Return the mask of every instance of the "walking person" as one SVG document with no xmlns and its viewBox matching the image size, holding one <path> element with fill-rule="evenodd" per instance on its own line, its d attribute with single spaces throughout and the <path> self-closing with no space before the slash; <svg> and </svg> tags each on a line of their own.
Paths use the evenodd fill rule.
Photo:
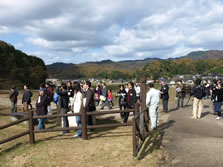
<svg viewBox="0 0 223 167">
<path fill-rule="evenodd" d="M 203 103 L 202 99 L 205 95 L 205 91 L 203 87 L 199 84 L 201 84 L 201 80 L 198 78 L 195 82 L 196 85 L 192 88 L 191 92 L 192 93 L 190 94 L 194 96 L 193 105 L 193 115 L 194 116 L 190 117 L 194 119 L 201 118 L 201 115 Z"/>
<path fill-rule="evenodd" d="M 103 110 L 105 105 L 109 108 L 107 109 L 111 109 L 111 107 L 108 101 L 108 89 L 105 83 L 102 83 L 102 97 L 101 101 L 102 99 L 102 104 L 100 109 Z"/>
<path fill-rule="evenodd" d="M 121 89 L 117 92 L 116 96 L 120 99 L 118 99 L 119 105 L 120 110 L 124 109 L 125 111 L 126 107 L 127 101 L 126 103 L 127 97 L 127 92 L 125 90 L 124 85 L 120 85 L 119 88 Z M 123 112 L 121 113 L 120 114 L 121 119 L 125 118 L 124 117 L 124 113 Z"/>
<path fill-rule="evenodd" d="M 177 106 L 178 110 L 180 107 L 182 109 L 184 105 L 185 90 L 185 87 L 181 79 L 178 83 L 178 91 L 179 89 L 178 95 L 178 99 Z"/>
<path fill-rule="evenodd" d="M 108 102 L 111 107 L 110 107 L 111 109 L 113 105 L 114 106 L 112 93 L 112 89 L 109 89 L 108 92 Z"/>
<path fill-rule="evenodd" d="M 86 81 L 83 86 L 84 92 L 83 96 L 84 98 L 84 107 L 86 108 L 86 112 L 92 112 L 96 110 L 95 104 L 94 95 L 93 91 L 89 88 L 91 88 L 91 83 L 90 81 Z M 91 115 L 88 115 L 87 120 L 88 125 L 93 125 L 93 119 Z M 89 131 L 92 131 L 90 128 Z"/>
<path fill-rule="evenodd" d="M 54 93 L 53 95 L 53 90 L 49 83 L 46 83 L 45 86 L 46 90 L 46 94 L 49 100 L 48 101 L 47 109 L 48 111 L 48 115 L 52 115 L 51 106 L 51 102 L 53 101 L 53 97 Z"/>
<path fill-rule="evenodd" d="M 63 84 L 62 82 L 61 87 L 56 89 L 56 93 L 60 96 L 61 108 L 61 114 L 66 114 L 68 111 L 69 98 L 67 88 L 67 86 L 64 82 Z M 64 128 L 68 128 L 69 126 L 68 120 L 66 115 L 65 117 L 62 117 L 62 127 Z M 62 132 L 61 131 L 60 135 L 63 135 L 69 132 L 70 131 L 66 130 Z"/>
<path fill-rule="evenodd" d="M 217 113 L 217 115 L 216 120 L 220 120 L 222 118 L 221 109 L 223 98 L 223 89 L 222 85 L 221 80 L 218 80 L 217 82 L 217 86 L 214 93 L 214 106 L 215 110 Z"/>
<path fill-rule="evenodd" d="M 49 100 L 46 94 L 45 95 L 45 91 L 42 87 L 39 92 L 39 94 L 38 98 L 36 102 L 36 113 L 38 116 L 43 115 L 47 115 L 48 110 L 47 109 L 48 102 Z M 45 129 L 45 118 L 41 118 L 39 119 L 38 120 L 38 130 Z"/>
<path fill-rule="evenodd" d="M 96 101 L 97 107 L 100 103 L 100 96 L 102 95 L 101 86 L 99 85 L 98 84 L 95 91 Z"/>
<path fill-rule="evenodd" d="M 135 88 L 136 94 L 136 100 L 138 101 L 139 100 L 140 102 L 140 87 L 139 82 L 136 82 Z"/>
<path fill-rule="evenodd" d="M 158 114 L 159 112 L 160 95 L 160 91 L 155 89 L 153 83 L 149 83 L 149 85 L 148 85 L 150 90 L 148 92 L 146 96 L 146 104 L 149 108 L 149 114 L 151 122 L 151 128 L 152 130 L 156 130 L 158 126 L 159 122 Z"/>
<path fill-rule="evenodd" d="M 128 85 L 128 90 L 129 88 L 127 95 L 127 105 L 126 103 L 127 109 L 133 109 L 137 99 L 136 98 L 136 92 L 134 88 L 134 84 L 131 82 L 129 82 Z M 125 112 L 123 115 L 124 120 L 123 121 L 122 123 L 127 123 L 129 115 L 129 112 Z"/>
<path fill-rule="evenodd" d="M 169 88 L 165 81 L 163 81 L 161 82 L 162 86 L 160 90 L 161 96 L 163 107 L 163 112 L 167 113 L 168 111 L 168 106 L 169 92 L 168 94 Z"/>
<path fill-rule="evenodd" d="M 31 100 L 32 95 L 33 95 L 31 91 L 29 90 L 29 86 L 28 85 L 24 85 L 24 91 L 22 99 L 23 109 L 24 112 L 27 112 L 28 110 L 28 106 L 31 105 L 31 109 L 32 109 Z"/>
<path fill-rule="evenodd" d="M 80 83 L 78 82 L 74 82 L 73 85 L 74 91 L 74 95 L 73 99 L 74 97 L 73 108 L 73 113 L 80 113 L 83 105 L 83 99 L 81 91 Z M 76 117 L 76 122 L 78 127 L 81 127 L 81 116 L 76 116 L 75 119 Z M 80 137 L 82 136 L 82 132 L 80 128 L 77 132 L 78 133 L 73 136 L 74 138 L 76 137 Z"/>
<path fill-rule="evenodd" d="M 17 99 L 19 92 L 18 94 L 18 90 L 17 90 L 15 85 L 13 84 L 11 88 L 9 97 L 11 102 L 11 113 L 16 112 L 17 112 Z"/>
</svg>

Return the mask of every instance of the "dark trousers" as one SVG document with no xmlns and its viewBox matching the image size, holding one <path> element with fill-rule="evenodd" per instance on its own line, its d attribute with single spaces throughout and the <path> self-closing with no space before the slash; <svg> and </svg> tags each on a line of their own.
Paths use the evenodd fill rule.
<svg viewBox="0 0 223 167">
<path fill-rule="evenodd" d="M 68 128 L 69 127 L 69 123 L 67 117 L 62 117 L 62 122 L 63 120 L 62 127 L 64 128 Z M 62 108 L 61 109 L 61 114 L 67 114 L 68 109 Z M 67 132 L 69 131 L 65 131 L 63 132 Z"/>
<path fill-rule="evenodd" d="M 163 110 L 164 112 L 168 112 L 168 99 L 166 100 L 163 99 L 162 101 L 163 103 Z"/>
<path fill-rule="evenodd" d="M 123 112 L 124 123 L 127 123 L 129 115 L 129 112 L 125 112 L 124 114 Z M 131 107 L 127 106 L 127 109 L 133 109 L 133 107 Z"/>
<path fill-rule="evenodd" d="M 119 107 L 121 111 L 123 107 L 124 111 L 126 109 L 126 105 L 119 104 Z M 120 117 L 123 118 L 124 118 L 124 113 L 122 113 L 124 112 L 120 113 Z"/>
<path fill-rule="evenodd" d="M 218 116 L 221 116 L 221 110 L 222 102 L 216 102 L 214 103 L 215 107 L 214 105 L 215 109 L 215 111 L 216 111 Z"/>
<path fill-rule="evenodd" d="M 92 115 L 88 115 L 87 118 L 87 125 L 93 125 L 93 122 Z M 87 106 L 86 111 L 87 112 L 93 112 L 91 111 L 90 110 Z"/>
</svg>

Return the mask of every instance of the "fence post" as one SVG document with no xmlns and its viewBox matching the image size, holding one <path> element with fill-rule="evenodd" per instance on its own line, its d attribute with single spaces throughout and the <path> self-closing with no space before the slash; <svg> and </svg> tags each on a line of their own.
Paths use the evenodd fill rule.
<svg viewBox="0 0 223 167">
<path fill-rule="evenodd" d="M 82 129 L 82 139 L 86 140 L 87 138 L 87 121 L 86 108 L 84 107 L 82 107 L 81 115 L 82 121 L 81 127 Z"/>
<path fill-rule="evenodd" d="M 146 106 L 146 78 L 144 77 L 143 76 L 140 80 L 140 98 L 141 106 L 141 110 L 142 112 L 144 108 L 145 110 Z"/>
<path fill-rule="evenodd" d="M 137 148 L 136 144 L 137 146 L 136 139 L 136 120 L 133 116 L 132 124 L 134 125 L 132 125 L 133 135 L 133 156 L 136 157 L 137 155 L 137 150 L 136 146 Z"/>
<path fill-rule="evenodd" d="M 30 114 L 28 114 L 29 118 L 29 136 L 30 144 L 34 144 L 35 142 L 34 126 L 33 121 L 33 112 L 31 109 L 28 113 Z"/>
</svg>

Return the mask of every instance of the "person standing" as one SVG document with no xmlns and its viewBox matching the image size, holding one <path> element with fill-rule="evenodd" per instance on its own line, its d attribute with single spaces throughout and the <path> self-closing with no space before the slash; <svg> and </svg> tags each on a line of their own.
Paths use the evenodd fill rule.
<svg viewBox="0 0 223 167">
<path fill-rule="evenodd" d="M 202 99 L 205 95 L 205 91 L 203 87 L 199 84 L 201 84 L 201 79 L 198 78 L 195 82 L 196 85 L 192 88 L 191 92 L 191 96 L 192 95 L 194 96 L 193 105 L 193 115 L 194 116 L 190 117 L 194 119 L 201 118 L 202 106 L 203 104 Z"/>
<path fill-rule="evenodd" d="M 18 94 L 18 90 L 17 90 L 15 85 L 13 84 L 11 88 L 9 97 L 11 102 L 11 113 L 16 112 L 17 112 L 17 99 L 19 92 Z"/>
<path fill-rule="evenodd" d="M 83 86 L 84 92 L 84 99 L 85 97 L 84 107 L 86 108 L 86 112 L 91 112 L 96 110 L 95 104 L 94 95 L 93 91 L 89 88 L 91 88 L 91 83 L 90 81 L 86 81 Z M 93 120 L 92 115 L 88 115 L 87 120 L 88 125 L 93 125 Z M 91 131 L 90 129 L 89 131 Z"/>
<path fill-rule="evenodd" d="M 163 81 L 161 82 L 162 86 L 160 90 L 162 102 L 163 104 L 163 110 L 166 114 L 168 111 L 168 106 L 169 92 L 168 94 L 169 88 L 165 81 Z"/>
<path fill-rule="evenodd" d="M 135 104 L 137 100 L 136 99 L 136 92 L 134 88 L 134 84 L 131 82 L 129 82 L 128 85 L 128 90 L 129 88 L 127 95 L 127 102 L 126 106 L 127 104 L 127 109 L 132 109 L 134 108 L 134 104 Z M 129 112 L 125 112 L 123 115 L 124 120 L 123 121 L 122 123 L 127 123 L 129 115 Z"/>
<path fill-rule="evenodd" d="M 124 85 L 120 85 L 120 87 L 119 85 L 120 89 L 117 93 L 116 96 L 119 97 L 118 102 L 119 102 L 119 106 L 120 110 L 124 109 L 125 110 L 126 109 L 126 105 L 127 93 L 125 90 Z M 124 113 L 123 112 L 121 113 L 120 114 L 121 119 L 125 118 L 124 117 Z"/>
<path fill-rule="evenodd" d="M 48 110 L 47 109 L 48 102 L 49 100 L 46 94 L 45 95 L 45 91 L 42 87 L 39 92 L 38 100 L 36 102 L 36 112 L 37 116 L 43 115 L 47 115 Z M 45 118 L 41 118 L 39 119 L 38 120 L 38 130 L 45 129 Z"/>
<path fill-rule="evenodd" d="M 75 82 L 73 83 L 74 89 L 74 95 L 73 110 L 74 113 L 80 113 L 83 105 L 83 99 L 81 91 L 80 83 L 79 82 Z M 81 116 L 76 116 L 75 119 L 76 117 L 76 122 L 78 127 L 81 127 Z M 74 137 L 80 137 L 82 136 L 82 132 L 80 128 L 77 132 L 78 133 L 73 136 Z"/>
<path fill-rule="evenodd" d="M 149 85 L 148 85 L 150 89 L 147 94 L 146 97 L 146 104 L 149 108 L 149 114 L 151 122 L 151 126 L 152 130 L 153 130 L 157 129 L 159 122 L 158 115 L 159 111 L 160 95 L 160 91 L 159 91 L 154 88 L 154 84 L 153 83 L 149 83 Z"/>
<path fill-rule="evenodd" d="M 31 105 L 31 110 L 32 108 L 31 101 L 32 93 L 29 89 L 29 86 L 28 85 L 24 85 L 24 91 L 22 99 L 23 109 L 24 112 L 27 112 L 28 110 L 28 105 Z"/>
<path fill-rule="evenodd" d="M 113 100 L 112 89 L 109 89 L 108 92 L 108 102 L 110 106 L 115 106 L 114 105 Z M 111 107 L 111 108 L 112 108 L 113 107 Z"/>
<path fill-rule="evenodd" d="M 99 86 L 98 84 L 95 91 L 96 101 L 97 107 L 100 103 L 100 97 L 102 93 L 101 88 L 100 84 Z"/>
<path fill-rule="evenodd" d="M 179 87 L 178 88 L 179 90 L 178 95 L 178 99 L 177 108 L 183 108 L 184 103 L 185 91 L 185 87 L 181 79 L 178 83 Z"/>
<path fill-rule="evenodd" d="M 137 81 L 135 86 L 136 96 L 136 100 L 139 100 L 140 102 L 140 86 L 138 82 Z"/>
<path fill-rule="evenodd" d="M 54 97 L 53 90 L 48 82 L 47 84 L 46 82 L 45 86 L 46 90 L 46 94 L 49 100 L 48 101 L 47 109 L 48 111 L 48 115 L 52 115 L 51 107 L 51 103 L 53 100 L 53 95 Z"/>
<path fill-rule="evenodd" d="M 215 91 L 214 94 L 214 106 L 215 110 L 217 113 L 217 115 L 216 120 L 220 120 L 222 118 L 221 109 L 223 98 L 223 90 L 221 80 L 218 80 L 217 83 L 216 89 L 213 91 Z"/>
<path fill-rule="evenodd" d="M 107 105 L 108 109 L 111 109 L 111 107 L 108 101 L 108 91 L 107 87 L 105 83 L 102 83 L 102 98 L 103 96 L 102 100 L 102 104 L 100 109 L 103 110 L 105 105 Z"/>
<path fill-rule="evenodd" d="M 63 84 L 62 82 L 61 87 L 56 89 L 56 93 L 60 96 L 61 108 L 61 114 L 67 114 L 68 110 L 69 98 L 67 88 L 67 86 L 64 82 Z M 65 117 L 62 117 L 62 127 L 64 128 L 68 128 L 69 126 L 68 120 L 66 115 Z M 66 130 L 62 132 L 59 134 L 63 135 L 69 132 L 69 131 Z"/>
<path fill-rule="evenodd" d="M 211 99 L 213 103 L 213 115 L 217 115 L 217 112 L 215 110 L 215 98 L 216 94 L 215 96 L 215 91 L 217 87 L 217 81 L 218 80 L 214 79 L 212 84 L 211 85 Z"/>
</svg>

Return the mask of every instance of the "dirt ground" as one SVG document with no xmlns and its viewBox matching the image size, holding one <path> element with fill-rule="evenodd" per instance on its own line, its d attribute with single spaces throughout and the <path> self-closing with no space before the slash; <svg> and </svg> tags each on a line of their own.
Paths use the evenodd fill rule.
<svg viewBox="0 0 223 167">
<path fill-rule="evenodd" d="M 161 144 L 164 133 L 163 131 L 166 127 L 166 123 L 162 123 L 160 130 L 151 133 L 149 137 L 147 138 L 143 147 L 137 158 L 133 158 L 132 153 L 132 127 L 123 127 L 115 128 L 97 129 L 92 132 L 88 132 L 88 140 L 76 139 L 72 138 L 76 131 L 72 131 L 66 135 L 60 137 L 59 132 L 35 134 L 36 144 L 32 146 L 29 144 L 28 135 L 13 141 L 0 145 L 0 166 L 21 167 L 39 166 L 42 167 L 60 167 L 64 166 L 68 167 L 81 166 L 110 167 L 108 166 L 133 167 L 137 166 L 142 167 L 150 167 L 163 166 L 164 164 L 168 164 L 168 156 L 163 148 Z M 0 125 L 6 124 L 12 121 L 10 115 L 10 103 L 7 92 L 1 92 L 0 97 Z M 4 139 L 20 132 L 27 130 L 28 124 L 20 124 L 0 131 L 0 140 Z M 97 124 L 116 123 L 121 121 L 118 114 L 114 114 L 98 117 L 97 118 Z M 47 125 L 46 123 L 47 128 L 55 128 L 55 120 L 51 119 Z M 20 112 L 21 110 L 21 93 L 20 95 L 18 105 Z"/>
</svg>

